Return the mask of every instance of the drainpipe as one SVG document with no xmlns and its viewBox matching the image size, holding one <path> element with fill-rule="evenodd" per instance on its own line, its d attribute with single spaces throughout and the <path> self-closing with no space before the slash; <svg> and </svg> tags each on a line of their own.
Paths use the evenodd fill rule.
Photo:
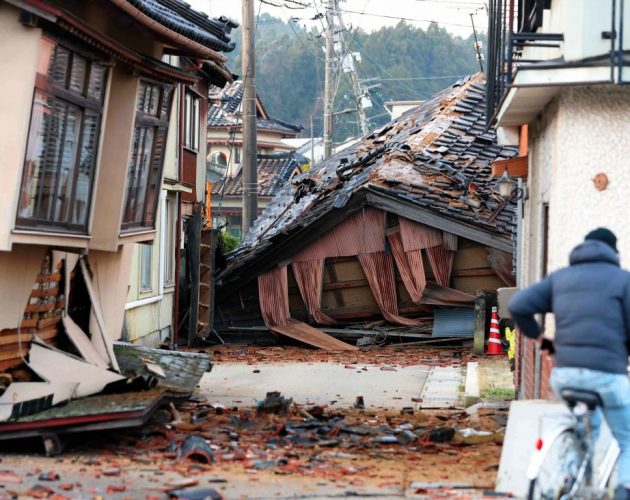
<svg viewBox="0 0 630 500">
<path fill-rule="evenodd" d="M 172 342 L 173 346 L 177 346 L 179 338 L 179 306 L 180 290 L 181 246 L 182 220 L 181 200 L 182 192 L 177 192 L 177 210 L 176 233 L 175 268 L 175 283 L 173 313 L 173 331 Z M 178 88 L 179 95 L 177 115 L 177 124 L 178 128 L 177 132 L 178 176 L 179 181 L 183 180 L 183 128 L 184 92 L 183 85 L 179 83 Z"/>
</svg>

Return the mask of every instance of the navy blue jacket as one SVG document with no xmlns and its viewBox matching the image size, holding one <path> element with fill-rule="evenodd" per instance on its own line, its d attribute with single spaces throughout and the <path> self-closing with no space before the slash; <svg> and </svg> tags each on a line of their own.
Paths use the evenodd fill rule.
<svg viewBox="0 0 630 500">
<path fill-rule="evenodd" d="M 533 316 L 538 313 L 554 312 L 556 326 L 555 335 L 556 367 L 577 367 L 622 374 L 627 374 L 628 356 L 627 343 L 630 339 L 630 273 L 620 269 L 618 254 L 604 242 L 589 240 L 575 247 L 570 256 L 570 265 L 551 274 L 538 283 L 514 294 L 508 306 L 513 319 L 527 337 L 536 338 L 540 336 L 540 328 Z"/>
</svg>

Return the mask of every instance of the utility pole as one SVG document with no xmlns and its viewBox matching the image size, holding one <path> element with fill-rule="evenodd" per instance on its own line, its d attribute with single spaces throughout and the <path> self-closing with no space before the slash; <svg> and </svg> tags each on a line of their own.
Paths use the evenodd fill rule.
<svg viewBox="0 0 630 500">
<path fill-rule="evenodd" d="M 313 116 L 311 113 L 310 120 L 310 135 L 311 145 L 310 143 L 311 159 L 310 164 L 311 168 L 315 165 L 314 148 L 314 129 Z"/>
<path fill-rule="evenodd" d="M 327 0 L 326 4 L 325 21 L 325 39 L 326 43 L 325 62 L 325 77 L 324 100 L 324 121 L 323 126 L 324 134 L 324 159 L 330 158 L 332 152 L 333 114 L 332 116 L 334 95 L 333 86 L 333 60 L 335 56 L 334 51 L 334 20 L 337 9 L 337 0 Z"/>
<path fill-rule="evenodd" d="M 342 16 L 339 10 L 335 10 L 335 15 L 337 30 L 339 34 L 341 53 L 343 60 L 341 64 L 344 72 L 349 73 L 356 105 L 356 110 L 361 134 L 364 135 L 368 133 L 368 121 L 365 111 L 363 99 L 367 96 L 367 90 L 362 88 L 357 72 L 356 63 L 360 61 L 360 53 L 352 53 L 352 47 L 348 46 L 345 34 L 347 30 L 345 28 Z"/>
<path fill-rule="evenodd" d="M 353 68 L 351 72 L 351 77 L 354 95 L 355 95 L 356 105 L 359 122 L 362 136 L 368 134 L 368 127 L 366 114 L 363 105 L 363 99 L 364 95 L 359 80 L 356 69 L 354 66 L 354 59 L 352 59 Z M 353 54 L 349 53 L 349 57 L 353 58 Z"/>
<path fill-rule="evenodd" d="M 254 0 L 242 0 L 242 72 L 244 80 L 244 91 L 242 103 L 243 135 L 243 165 L 242 186 L 243 198 L 242 221 L 242 232 L 243 236 L 247 233 L 257 217 L 257 147 L 256 124 L 256 94 L 255 71 L 255 31 Z"/>
<path fill-rule="evenodd" d="M 475 47 L 477 55 L 477 59 L 479 63 L 481 72 L 484 72 L 483 63 L 483 57 L 481 51 L 481 46 L 479 41 L 478 41 L 476 29 L 474 22 L 474 13 L 470 13 L 471 23 L 473 31 L 475 43 Z"/>
</svg>

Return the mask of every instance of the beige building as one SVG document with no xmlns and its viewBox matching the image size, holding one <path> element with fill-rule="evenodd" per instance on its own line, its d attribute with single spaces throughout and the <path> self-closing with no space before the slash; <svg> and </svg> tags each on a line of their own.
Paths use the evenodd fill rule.
<svg viewBox="0 0 630 500">
<path fill-rule="evenodd" d="M 242 132 L 242 115 L 243 81 L 236 81 L 222 89 L 216 88 L 211 89 L 209 104 L 207 142 L 207 179 L 212 185 L 212 210 L 213 226 L 217 227 L 226 224 L 229 231 L 240 237 L 241 216 L 242 212 L 241 167 L 243 137 Z M 284 122 L 271 116 L 258 96 L 256 100 L 257 118 L 257 142 L 259 181 L 259 196 L 258 207 L 261 212 L 275 192 L 277 181 L 287 181 L 295 167 L 307 162 L 299 155 L 291 154 L 296 150 L 296 146 L 286 143 L 285 139 L 295 139 L 303 127 Z"/>
<path fill-rule="evenodd" d="M 184 315 L 188 303 L 185 292 L 180 298 L 179 290 L 189 291 L 191 284 L 185 280 L 181 284 L 178 269 L 186 266 L 188 243 L 185 233 L 182 239 L 182 230 L 189 224 L 195 207 L 205 202 L 206 142 L 202 139 L 206 136 L 209 85 L 225 82 L 230 76 L 228 72 L 219 73 L 216 68 L 205 64 L 195 73 L 199 80 L 193 85 L 177 85 L 170 120 L 177 125 L 171 128 L 166 143 L 164 157 L 164 176 L 156 221 L 155 241 L 153 245 L 135 245 L 126 308 L 125 338 L 131 342 L 154 346 L 164 342 L 174 343 L 186 341 L 187 333 L 178 331 L 179 322 L 174 319 Z M 182 69 L 193 67 L 193 62 L 189 59 L 166 55 L 165 62 Z"/>
<path fill-rule="evenodd" d="M 489 115 L 493 117 L 504 143 L 521 145 L 521 157 L 498 165 L 495 174 L 502 174 L 505 166 L 523 191 L 514 191 L 513 196 L 521 196 L 516 269 L 518 286 L 525 288 L 550 272 L 567 265 L 570 251 L 590 230 L 604 225 L 617 233 L 622 266 L 630 268 L 630 226 L 627 221 L 628 196 L 625 189 L 630 181 L 630 171 L 626 163 L 630 153 L 630 125 L 627 118 L 630 108 L 630 88 L 622 83 L 630 83 L 630 69 L 621 54 L 630 47 L 630 39 L 606 38 L 602 35 L 630 20 L 630 12 L 626 9 L 624 19 L 614 16 L 611 5 L 585 1 L 551 0 L 544 9 L 542 2 L 526 2 L 520 16 L 514 15 L 514 26 L 505 26 L 512 34 L 513 46 L 498 43 L 490 47 L 489 90 Z M 531 341 L 524 340 L 521 347 L 521 367 L 517 376 L 522 397 L 545 397 L 551 363 Z M 553 318 L 546 318 L 546 335 L 553 336 Z M 503 54 L 518 54 L 518 59 L 504 59 Z M 491 16 L 500 15 L 493 9 Z"/>
<path fill-rule="evenodd" d="M 166 220 L 176 218 L 182 191 L 196 194 L 204 174 L 198 172 L 196 151 L 192 179 L 184 156 L 166 163 L 167 177 L 163 183 L 165 158 L 180 136 L 186 145 L 186 123 L 172 123 L 178 113 L 171 104 L 177 99 L 188 106 L 183 92 L 194 92 L 205 71 L 217 85 L 225 82 L 225 57 L 218 52 L 232 50 L 228 34 L 234 24 L 227 20 L 209 20 L 177 0 L 157 9 L 152 2 L 117 0 L 90 2 L 0 0 L 0 143 L 4 192 L 0 202 L 0 336 L 4 336 L 0 372 L 20 367 L 35 335 L 51 344 L 64 345 L 63 324 L 68 318 L 102 350 L 97 338 L 118 339 L 122 336 L 126 302 L 146 297 L 128 290 L 136 245 L 142 243 L 153 264 L 174 235 Z M 184 54 L 194 66 L 163 63 L 164 54 Z M 196 115 L 188 113 L 192 129 L 199 135 L 203 108 Z M 151 275 L 151 289 L 160 289 L 160 277 Z M 204 140 L 196 144 L 205 160 Z"/>
</svg>

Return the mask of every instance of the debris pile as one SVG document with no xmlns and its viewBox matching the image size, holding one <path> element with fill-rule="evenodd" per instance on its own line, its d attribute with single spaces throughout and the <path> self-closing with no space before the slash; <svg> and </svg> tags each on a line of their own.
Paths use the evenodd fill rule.
<svg viewBox="0 0 630 500">
<path fill-rule="evenodd" d="M 374 346 L 351 352 L 345 351 L 341 352 L 309 349 L 287 346 L 266 347 L 252 346 L 251 347 L 230 345 L 216 346 L 209 351 L 215 363 L 238 362 L 245 362 L 251 365 L 258 365 L 268 363 L 276 363 L 280 358 L 285 362 L 311 362 L 315 363 L 324 362 L 336 363 L 349 366 L 356 365 L 380 365 L 386 368 L 390 366 L 414 366 L 418 365 L 435 366 L 466 366 L 467 362 L 483 359 L 464 348 L 436 348 L 419 345 L 400 344 L 398 345 Z"/>
</svg>

